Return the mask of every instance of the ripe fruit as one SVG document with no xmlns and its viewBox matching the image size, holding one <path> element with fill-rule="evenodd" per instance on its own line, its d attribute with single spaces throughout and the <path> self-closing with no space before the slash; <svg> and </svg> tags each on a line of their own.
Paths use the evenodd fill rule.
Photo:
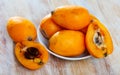
<svg viewBox="0 0 120 75">
<path fill-rule="evenodd" d="M 86 27 L 79 30 L 85 34 L 87 33 L 87 30 L 90 23 L 94 20 L 98 20 L 99 21 L 94 15 L 90 14 L 91 21 L 90 22 L 87 27 Z"/>
<path fill-rule="evenodd" d="M 57 25 L 57 24 L 52 21 L 51 16 L 50 14 L 46 16 L 42 19 L 40 26 L 40 30 L 44 37 L 48 38 L 48 39 L 56 32 L 62 29 L 61 28 L 61 27 Z"/>
<path fill-rule="evenodd" d="M 44 47 L 39 43 L 31 41 L 24 41 L 20 43 L 18 43 L 16 44 L 15 49 L 15 55 L 18 61 L 25 67 L 29 69 L 34 70 L 39 68 L 43 66 L 48 60 L 48 53 Z"/>
<path fill-rule="evenodd" d="M 100 58 L 105 57 L 113 52 L 113 46 L 112 39 L 108 31 L 105 26 L 101 23 L 99 23 L 101 22 L 97 19 L 98 20 L 94 19 L 93 20 L 89 26 L 88 27 L 88 28 L 86 36 L 86 45 L 88 50 L 90 54 L 97 58 Z"/>
<path fill-rule="evenodd" d="M 30 41 L 35 40 L 37 35 L 35 25 L 34 27 L 33 23 L 26 19 L 22 17 L 14 16 L 16 17 L 11 17 L 8 21 L 7 26 L 7 30 L 10 36 L 15 42 L 19 42 L 23 41 L 28 40 Z"/>
<path fill-rule="evenodd" d="M 92 14 L 90 14 L 91 20 L 92 23 L 92 20 L 98 20 L 99 21 L 97 17 L 96 17 Z"/>
<path fill-rule="evenodd" d="M 70 30 L 63 30 L 56 32 L 49 40 L 49 49 L 54 52 L 60 55 L 65 56 L 76 56 L 80 55 L 84 52 L 85 48 L 84 39 L 84 34 L 82 32 Z"/>
<path fill-rule="evenodd" d="M 79 30 L 87 26 L 89 25 L 87 24 L 89 24 L 91 20 L 90 15 L 87 9 L 83 7 L 79 6 L 64 6 L 62 7 L 56 8 L 52 13 L 52 17 L 53 21 L 62 27 L 66 28 L 67 29 L 75 30 Z"/>
</svg>

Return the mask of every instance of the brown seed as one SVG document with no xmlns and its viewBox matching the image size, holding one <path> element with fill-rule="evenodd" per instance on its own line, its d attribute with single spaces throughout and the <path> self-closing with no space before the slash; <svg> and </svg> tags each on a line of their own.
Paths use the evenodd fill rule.
<svg viewBox="0 0 120 75">
<path fill-rule="evenodd" d="M 39 55 L 39 53 L 38 49 L 33 47 L 29 47 L 28 49 L 27 47 L 27 51 L 31 56 L 35 56 L 35 57 Z"/>
<path fill-rule="evenodd" d="M 101 33 L 97 31 L 95 34 L 96 34 L 95 38 L 93 39 L 95 39 L 95 43 L 98 45 L 104 44 L 103 43 L 103 41 Z"/>
<path fill-rule="evenodd" d="M 24 53 L 25 58 L 30 59 L 34 59 L 34 56 L 32 56 L 27 52 Z"/>
</svg>

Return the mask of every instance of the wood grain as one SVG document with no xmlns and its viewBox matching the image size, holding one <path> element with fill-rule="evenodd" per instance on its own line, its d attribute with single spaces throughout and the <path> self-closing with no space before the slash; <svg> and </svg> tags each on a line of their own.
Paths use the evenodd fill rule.
<svg viewBox="0 0 120 75">
<path fill-rule="evenodd" d="M 120 75 L 120 32 L 120 0 L 0 0 L 0 75 Z M 37 28 L 42 18 L 53 10 L 57 7 L 63 5 L 81 5 L 85 7 L 93 14 L 97 16 L 100 20 L 108 29 L 109 30 L 113 40 L 114 46 L 114 51 L 111 55 L 107 57 L 102 59 L 98 59 L 91 57 L 91 58 L 79 61 L 70 61 L 62 60 L 51 55 L 48 62 L 43 68 L 33 71 L 27 69 L 22 66 L 21 65 L 16 59 L 14 55 L 14 44 L 10 37 L 9 36 L 6 30 L 6 27 L 7 21 L 10 17 L 15 16 L 20 16 L 25 17 L 32 21 L 36 26 L 36 28 Z"/>
</svg>

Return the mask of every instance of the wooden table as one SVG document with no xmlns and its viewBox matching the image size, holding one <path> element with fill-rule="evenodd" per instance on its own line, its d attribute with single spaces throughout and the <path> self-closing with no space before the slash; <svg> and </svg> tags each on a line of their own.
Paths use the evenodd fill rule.
<svg viewBox="0 0 120 75">
<path fill-rule="evenodd" d="M 120 75 L 120 4 L 120 0 L 0 0 L 0 75 Z M 16 59 L 14 55 L 14 44 L 10 37 L 9 36 L 6 30 L 6 25 L 8 18 L 12 17 L 13 16 L 20 16 L 28 18 L 30 20 L 38 27 L 39 24 L 42 18 L 49 13 L 55 8 L 62 5 L 81 5 L 85 7 L 93 14 L 98 17 L 101 21 L 108 29 L 109 30 L 113 40 L 114 46 L 114 52 L 109 56 L 105 58 L 101 59 L 97 59 L 92 57 L 84 60 L 76 61 L 72 61 L 62 60 L 51 55 L 50 56 L 48 63 L 43 67 L 40 69 L 33 71 L 27 69 L 22 66 L 21 65 Z"/>
</svg>

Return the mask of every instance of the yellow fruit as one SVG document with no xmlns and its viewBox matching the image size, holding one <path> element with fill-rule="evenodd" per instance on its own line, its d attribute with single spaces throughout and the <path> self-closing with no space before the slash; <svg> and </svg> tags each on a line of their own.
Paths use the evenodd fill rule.
<svg viewBox="0 0 120 75">
<path fill-rule="evenodd" d="M 33 23 L 26 19 L 22 17 L 14 16 L 16 17 L 11 17 L 8 21 L 7 26 L 7 30 L 10 36 L 15 42 L 19 42 L 27 40 L 31 41 L 36 39 L 37 33 L 36 34 L 36 29 Z"/>
<path fill-rule="evenodd" d="M 97 58 L 102 58 L 107 56 L 113 52 L 113 44 L 112 39 L 109 33 L 109 32 L 105 26 L 96 18 L 95 20 L 95 17 L 88 27 L 86 35 L 86 40 L 85 38 L 86 42 L 86 45 L 87 49 L 91 55 Z"/>
<path fill-rule="evenodd" d="M 63 30 L 59 31 L 52 36 L 49 40 L 49 49 L 54 52 L 60 55 L 65 56 L 76 56 L 80 55 L 84 52 L 85 48 L 84 39 L 84 34 L 82 32 L 70 30 Z"/>
<path fill-rule="evenodd" d="M 90 15 L 87 9 L 83 7 L 79 6 L 61 6 L 63 7 L 56 8 L 52 13 L 52 17 L 53 21 L 62 27 L 67 29 L 78 30 L 79 30 L 85 27 L 90 23 L 91 19 Z"/>
<path fill-rule="evenodd" d="M 61 27 L 57 25 L 57 24 L 52 21 L 50 13 L 49 15 L 45 16 L 42 20 L 40 24 L 40 30 L 44 36 L 45 37 L 49 39 L 54 33 L 62 29 L 61 28 Z"/>
</svg>

